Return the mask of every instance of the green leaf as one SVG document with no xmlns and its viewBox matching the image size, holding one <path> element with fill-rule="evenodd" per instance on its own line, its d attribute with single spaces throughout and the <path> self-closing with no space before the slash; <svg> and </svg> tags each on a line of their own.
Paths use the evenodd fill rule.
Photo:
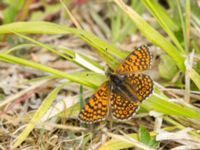
<svg viewBox="0 0 200 150">
<path fill-rule="evenodd" d="M 149 144 L 149 142 L 151 139 L 150 133 L 148 131 L 143 125 L 140 125 L 139 131 L 138 134 L 139 141 L 147 145 Z"/>
<path fill-rule="evenodd" d="M 156 141 L 155 138 L 150 136 L 150 134 L 146 128 L 142 125 L 141 125 L 139 129 L 138 136 L 139 141 L 145 144 L 146 145 L 147 145 L 152 148 L 157 148 L 159 146 L 159 142 Z"/>
</svg>

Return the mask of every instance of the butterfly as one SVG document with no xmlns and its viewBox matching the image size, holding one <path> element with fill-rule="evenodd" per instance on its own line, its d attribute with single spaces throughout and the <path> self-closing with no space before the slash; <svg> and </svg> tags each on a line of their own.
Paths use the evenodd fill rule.
<svg viewBox="0 0 200 150">
<path fill-rule="evenodd" d="M 119 64 L 115 70 L 109 69 L 107 73 L 108 80 L 103 83 L 92 96 L 81 111 L 78 116 L 81 121 L 87 123 L 94 123 L 106 119 L 110 111 L 114 119 L 121 120 L 126 120 L 131 118 L 137 110 L 140 103 L 152 94 L 154 87 L 153 81 L 150 76 L 140 72 L 150 69 L 151 65 L 151 55 L 147 46 L 142 46 L 137 48 L 131 53 Z"/>
</svg>

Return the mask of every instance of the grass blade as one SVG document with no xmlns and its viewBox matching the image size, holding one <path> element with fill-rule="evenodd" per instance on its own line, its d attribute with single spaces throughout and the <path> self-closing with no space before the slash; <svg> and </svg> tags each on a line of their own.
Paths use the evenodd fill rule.
<svg viewBox="0 0 200 150">
<path fill-rule="evenodd" d="M 91 33 L 88 32 L 80 29 L 70 28 L 62 25 L 58 25 L 53 23 L 47 22 L 37 21 L 39 22 L 18 22 L 4 25 L 0 26 L 0 34 L 7 34 L 12 32 L 17 33 L 22 33 L 41 34 L 67 34 L 71 33 L 74 34 L 82 39 L 97 50 L 97 51 L 108 64 L 112 67 L 116 67 L 119 62 L 117 59 L 113 58 L 110 54 L 111 54 L 117 58 L 122 59 L 126 56 L 127 56 L 127 54 L 119 50 L 114 46 L 113 45 L 108 43 L 105 41 L 100 39 Z"/>
<path fill-rule="evenodd" d="M 193 81 L 197 86 L 200 91 L 200 75 L 193 69 L 191 69 L 190 72 L 190 76 Z"/>
<path fill-rule="evenodd" d="M 39 42 L 33 39 L 19 33 L 14 33 L 17 35 L 22 38 L 27 40 L 41 47 L 45 48 L 51 52 L 60 56 L 86 69 L 88 69 L 95 72 L 100 73 L 102 73 L 103 75 L 104 71 L 102 70 L 102 66 L 98 65 L 97 66 L 97 61 L 96 63 L 92 60 L 86 56 L 82 55 L 78 55 L 80 54 L 74 52 L 70 50 L 64 50 L 65 54 L 62 54 L 64 53 L 57 51 L 59 50 L 56 50 L 45 44 Z"/>
<path fill-rule="evenodd" d="M 180 52 L 168 41 L 158 32 L 154 29 L 140 16 L 139 16 L 137 12 L 136 12 L 125 4 L 122 0 L 114 0 L 117 5 L 130 17 L 137 27 L 138 27 L 145 37 L 153 43 L 159 46 L 160 47 L 167 52 L 169 56 L 171 56 L 176 63 L 176 64 L 179 68 L 181 71 L 185 71 L 184 60 L 184 59 Z"/>
<path fill-rule="evenodd" d="M 186 33 L 185 46 L 187 53 L 189 51 L 190 41 L 190 29 L 191 31 L 190 26 L 190 21 L 191 11 L 190 4 L 190 0 L 186 0 L 185 3 L 185 13 L 186 11 L 185 20 L 185 27 Z"/>
<path fill-rule="evenodd" d="M 95 86 L 95 81 L 90 83 L 85 80 L 80 79 L 79 75 L 71 75 L 55 69 L 48 67 L 44 65 L 39 64 L 34 62 L 28 61 L 24 59 L 19 58 L 14 56 L 11 56 L 6 54 L 0 53 L 0 60 L 2 60 L 8 62 L 22 65 L 26 66 L 40 70 L 50 73 L 57 76 L 58 77 L 66 78 L 67 79 L 71 81 L 76 82 L 83 85 L 93 88 L 95 88 L 99 85 L 97 83 Z"/>
<path fill-rule="evenodd" d="M 155 111 L 163 113 L 169 115 L 173 115 L 186 117 L 196 119 L 194 120 L 200 121 L 200 112 L 197 110 L 191 107 L 178 105 L 178 104 L 167 101 L 167 98 L 164 97 L 157 94 L 153 94 L 149 99 L 143 102 L 141 106 L 146 109 L 149 110 L 155 110 Z"/>
<path fill-rule="evenodd" d="M 45 113 L 51 105 L 56 96 L 63 86 L 60 86 L 56 88 L 46 97 L 37 111 L 33 116 L 31 120 L 24 130 L 23 131 L 17 138 L 17 139 L 13 145 L 12 148 L 15 148 L 21 144 L 26 138 L 33 129 L 37 124 L 40 120 L 41 118 Z"/>
<path fill-rule="evenodd" d="M 171 18 L 168 15 L 165 10 L 160 8 L 161 6 L 153 0 L 144 0 L 142 1 L 145 5 L 150 11 L 155 18 L 161 26 L 164 31 L 165 29 L 165 31 L 169 36 L 174 43 L 178 48 L 178 50 L 182 52 L 183 54 L 184 52 L 184 51 L 180 43 L 177 39 L 173 32 L 171 31 L 170 26 L 168 26 L 167 22 L 172 22 Z"/>
</svg>

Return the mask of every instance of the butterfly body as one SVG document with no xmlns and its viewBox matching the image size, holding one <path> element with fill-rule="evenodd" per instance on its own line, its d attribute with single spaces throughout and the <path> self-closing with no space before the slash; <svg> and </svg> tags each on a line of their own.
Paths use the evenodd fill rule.
<svg viewBox="0 0 200 150">
<path fill-rule="evenodd" d="M 133 51 L 132 53 L 128 55 L 126 59 L 114 70 L 109 68 L 106 74 L 109 79 L 100 86 L 100 87 L 89 100 L 81 111 L 79 115 L 79 119 L 84 122 L 88 123 L 92 123 L 104 120 L 108 115 L 110 111 L 112 115 L 115 119 L 121 120 L 125 120 L 131 118 L 136 111 L 140 103 L 150 95 L 153 91 L 153 83 L 152 79 L 148 75 L 141 73 L 141 72 L 150 68 L 151 62 L 151 58 L 149 50 L 146 46 L 141 46 Z M 111 109 L 111 111 L 108 110 Z"/>
<path fill-rule="evenodd" d="M 125 84 L 124 80 L 125 82 L 128 77 L 127 75 L 123 75 L 113 74 L 111 73 L 109 77 L 110 84 L 110 88 L 112 92 L 113 91 L 116 89 L 122 93 L 123 93 L 124 96 L 131 100 L 136 101 L 137 99 L 136 94 L 131 90 L 135 88 L 133 84 L 131 87 L 126 83 Z"/>
</svg>

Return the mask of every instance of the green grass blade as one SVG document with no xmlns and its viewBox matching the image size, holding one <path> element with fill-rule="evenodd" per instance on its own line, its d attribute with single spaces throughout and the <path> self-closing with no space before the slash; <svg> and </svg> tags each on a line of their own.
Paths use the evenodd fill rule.
<svg viewBox="0 0 200 150">
<path fill-rule="evenodd" d="M 100 30 L 101 28 L 104 34 L 105 34 L 107 38 L 109 38 L 111 34 L 110 31 L 109 27 L 108 26 L 100 15 L 94 10 L 93 5 L 90 5 L 90 7 L 91 11 L 89 12 L 91 16 L 100 28 Z"/>
<path fill-rule="evenodd" d="M 104 144 L 102 144 L 99 148 L 99 150 L 119 150 L 129 148 L 134 147 L 134 144 L 133 144 L 126 142 L 123 141 L 118 139 L 114 139 L 110 140 Z M 136 134 L 132 134 L 130 135 L 132 138 L 136 138 L 137 136 Z"/>
<path fill-rule="evenodd" d="M 160 8 L 159 4 L 153 0 L 144 0 L 142 1 L 152 14 L 161 26 L 164 31 L 168 34 L 171 39 L 181 52 L 185 52 L 184 51 L 180 43 L 177 39 L 176 37 L 167 23 L 168 22 L 172 22 L 172 20 L 167 14 L 165 10 Z M 170 19 L 171 21 L 169 21 Z"/>
<path fill-rule="evenodd" d="M 44 65 L 29 61 L 13 56 L 8 55 L 6 54 L 0 53 L 0 60 L 2 60 L 8 62 L 22 65 L 26 66 L 40 70 L 50 73 L 57 76 L 58 77 L 65 78 L 71 81 L 76 82 L 83 85 L 93 88 L 95 88 L 100 84 L 95 84 L 95 81 L 90 83 L 85 80 L 80 79 L 80 76 L 78 75 L 71 75 L 55 69 L 48 67 Z"/>
<path fill-rule="evenodd" d="M 76 35 L 78 36 L 88 43 L 90 45 L 96 49 L 97 51 L 102 57 L 110 66 L 114 68 L 115 67 L 116 67 L 119 62 L 117 59 L 115 59 L 118 58 L 123 59 L 123 58 L 128 55 L 124 53 L 116 48 L 112 44 L 108 44 L 108 43 L 102 40 L 95 36 L 91 33 L 84 31 L 82 31 Z M 115 58 L 114 58 L 113 56 L 117 57 Z"/>
<path fill-rule="evenodd" d="M 33 39 L 19 33 L 14 33 L 17 35 L 22 38 L 27 40 L 41 47 L 45 48 L 51 52 L 60 56 L 86 69 L 88 69 L 95 72 L 100 73 L 102 73 L 103 75 L 104 72 L 100 66 L 101 65 L 95 65 L 97 64 L 86 56 L 82 55 L 84 54 L 81 55 L 70 50 L 66 51 L 68 50 L 63 51 L 66 53 L 64 54 L 61 52 L 45 44 L 39 42 Z"/>
<path fill-rule="evenodd" d="M 43 80 L 50 79 L 54 79 L 57 77 L 55 76 L 40 76 L 42 77 L 38 77 L 30 79 L 26 81 L 21 82 L 20 84 L 30 84 L 34 82 L 37 82 Z"/>
<path fill-rule="evenodd" d="M 56 50 L 55 50 L 52 48 L 48 46 L 33 39 L 27 36 L 23 35 L 19 33 L 13 32 L 13 33 L 22 38 L 35 44 L 41 47 L 45 48 L 51 52 L 60 56 L 68 60 L 72 61 L 74 60 L 70 57 L 72 56 L 68 56 L 63 54 Z"/>
<path fill-rule="evenodd" d="M 159 9 L 157 10 L 160 14 L 160 17 L 161 15 L 166 24 L 170 29 L 170 30 L 174 31 L 178 31 L 179 30 L 179 26 L 177 22 L 174 21 L 168 13 L 165 8 L 162 7 L 159 3 L 155 3 L 155 1 L 151 0 L 150 2 L 157 8 L 155 9 Z"/>
<path fill-rule="evenodd" d="M 113 43 L 114 42 L 118 42 L 120 36 L 121 22 L 121 15 L 122 15 L 120 11 L 119 11 L 117 12 L 116 12 L 115 16 L 112 16 L 111 20 L 111 24 L 112 38 Z M 109 10 L 112 11 L 114 10 Z M 112 9 L 111 7 L 110 9 Z"/>
<path fill-rule="evenodd" d="M 190 18 L 191 14 L 190 1 L 191 0 L 186 0 L 185 3 L 185 14 L 186 12 L 185 19 L 185 26 L 186 34 L 185 47 L 187 52 L 189 52 L 190 40 L 190 29 L 191 31 L 190 26 L 190 20 L 191 16 Z"/>
<path fill-rule="evenodd" d="M 136 12 L 132 9 L 126 5 L 125 4 L 122 0 L 114 0 L 117 5 L 130 17 L 137 27 L 138 27 L 145 37 L 153 43 L 159 46 L 160 47 L 167 52 L 169 56 L 171 56 L 176 63 L 176 65 L 181 69 L 179 70 L 185 71 L 184 60 L 183 56 L 180 53 L 177 49 L 158 32 L 154 29 L 140 16 L 139 16 L 137 12 Z"/>
<path fill-rule="evenodd" d="M 26 48 L 33 47 L 36 45 L 32 44 L 19 44 L 21 45 L 17 45 L 7 50 L 4 50 L 3 53 L 8 54 L 16 50 Z"/>
<path fill-rule="evenodd" d="M 105 41 L 100 39 L 91 33 L 88 32 L 80 29 L 70 28 L 62 25 L 58 25 L 53 23 L 48 22 L 44 22 L 40 21 L 41 22 L 18 22 L 4 25 L 0 26 L 0 34 L 7 34 L 12 32 L 10 31 L 17 33 L 21 33 L 40 34 L 70 34 L 68 33 L 74 34 L 82 39 L 97 50 L 99 54 L 100 54 L 104 57 L 103 58 L 110 66 L 115 67 L 119 62 L 117 59 L 113 58 L 110 54 L 118 58 L 123 59 L 127 54 L 119 50 L 114 46 Z"/>
<path fill-rule="evenodd" d="M 191 69 L 190 72 L 190 76 L 193 81 L 197 86 L 200 91 L 200 75 L 193 69 Z"/>
<path fill-rule="evenodd" d="M 115 138 L 112 138 L 112 139 L 101 145 L 98 150 L 117 150 L 126 149 L 130 148 L 135 147 L 134 143 L 128 142 L 127 141 Z M 135 134 L 130 134 L 126 135 L 129 136 L 131 138 L 138 140 L 138 138 L 137 134 L 133 133 Z M 151 135 L 153 135 L 152 132 Z M 124 137 L 122 136 L 121 136 L 122 138 Z"/>
<path fill-rule="evenodd" d="M 157 94 L 153 94 L 149 99 L 143 102 L 141 106 L 146 109 L 149 110 L 155 110 L 155 111 L 170 115 L 181 116 L 196 119 L 194 120 L 200 121 L 200 111 L 197 110 L 191 107 L 186 106 L 182 106 L 168 101 L 167 98 L 164 97 Z"/>
<path fill-rule="evenodd" d="M 2 11 L 3 15 L 2 13 L 3 19 L 2 17 L 3 24 L 5 24 L 15 21 L 20 10 L 24 5 L 25 1 L 21 0 L 16 0 L 14 4 L 12 1 L 1 1 L 2 5 L 5 5 L 5 2 L 7 7 L 6 6 L 3 12 Z"/>
<path fill-rule="evenodd" d="M 183 34 L 184 40 L 184 47 L 186 50 L 187 52 L 186 38 L 186 31 L 184 19 L 183 14 L 184 14 L 181 9 L 181 5 L 180 0 L 176 0 L 177 7 L 180 20 Z"/>
<path fill-rule="evenodd" d="M 40 120 L 41 118 L 45 113 L 51 105 L 58 93 L 61 89 L 64 86 L 60 86 L 56 88 L 50 93 L 49 94 L 44 100 L 41 105 L 37 111 L 33 116 L 31 120 L 23 131 L 17 138 L 17 139 L 13 145 L 12 148 L 15 148 L 21 144 L 27 137 L 30 133 Z"/>
</svg>

